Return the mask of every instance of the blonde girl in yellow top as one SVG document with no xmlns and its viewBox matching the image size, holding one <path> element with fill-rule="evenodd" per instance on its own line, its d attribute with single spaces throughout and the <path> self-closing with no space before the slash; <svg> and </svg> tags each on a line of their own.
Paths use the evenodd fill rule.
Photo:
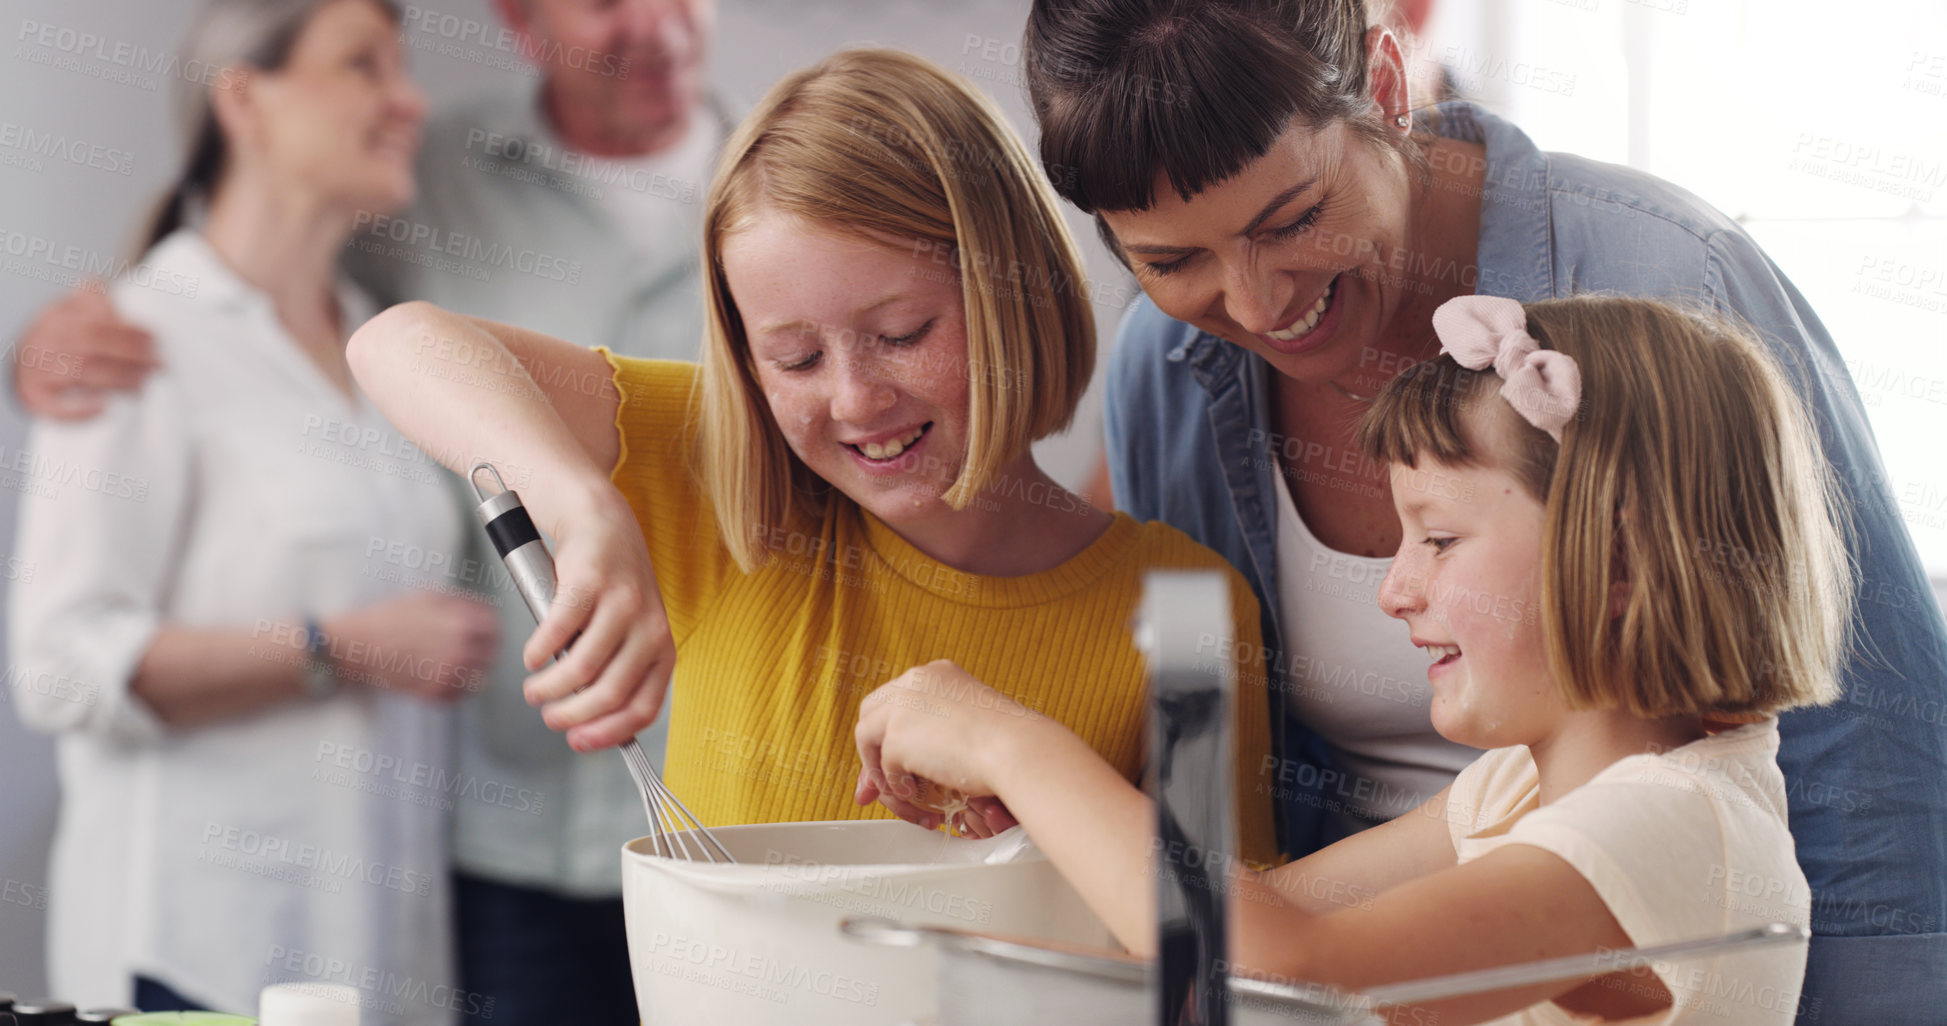
<svg viewBox="0 0 1947 1026">
<path fill-rule="evenodd" d="M 729 140 L 705 210 L 707 331 L 700 365 L 633 360 L 415 303 L 381 313 L 353 338 L 347 355 L 370 397 L 406 434 L 434 454 L 484 454 L 507 468 L 538 523 L 555 540 L 561 597 L 525 647 L 531 669 L 575 639 L 565 659 L 528 679 L 525 695 L 581 751 L 614 744 L 635 733 L 672 689 L 666 780 L 707 825 L 890 815 L 853 802 L 861 767 L 851 741 L 860 701 L 913 665 L 949 659 L 1008 695 L 1007 708 L 1062 723 L 1129 782 L 1143 769 L 1144 673 L 1129 630 L 1144 570 L 1155 567 L 1220 568 L 1230 572 L 1245 680 L 1262 689 L 1256 605 L 1243 578 L 1175 529 L 1097 510 L 1039 469 L 1029 444 L 1065 428 L 1090 377 L 1095 340 L 1078 258 L 1046 182 L 995 108 L 964 82 L 919 59 L 886 50 L 853 50 L 784 78 Z M 1247 857 L 1274 858 L 1267 698 L 1238 701 L 1238 803 Z M 1009 822 L 989 803 L 960 825 L 978 835 Z M 894 801 L 910 817 L 937 824 L 940 815 Z"/>
<path fill-rule="evenodd" d="M 1808 925 L 1811 897 L 1787 827 L 1776 713 L 1833 699 L 1851 588 L 1815 436 L 1778 367 L 1740 330 L 1644 299 L 1586 297 L 1534 303 L 1471 295 L 1447 302 L 1432 318 L 1447 355 L 1404 371 L 1377 398 L 1358 430 L 1366 456 L 1388 463 L 1404 539 L 1378 599 L 1429 654 L 1433 725 L 1444 737 L 1488 751 L 1420 809 L 1266 874 L 1240 873 L 1231 952 L 1239 964 L 1279 976 L 1356 988 L 1557 956 L 1710 937 L 1774 921 Z M 994 716 L 978 684 L 947 668 L 924 668 L 868 698 L 857 736 L 876 785 L 911 774 L 1002 800 L 1125 945 L 1144 954 L 1155 947 L 1147 801 L 1056 725 Z M 1393 1022 L 1791 1024 L 1804 969 L 1803 947 L 1767 949 L 1453 1001 Z M 905 699 L 935 695 L 922 714 Z"/>
</svg>

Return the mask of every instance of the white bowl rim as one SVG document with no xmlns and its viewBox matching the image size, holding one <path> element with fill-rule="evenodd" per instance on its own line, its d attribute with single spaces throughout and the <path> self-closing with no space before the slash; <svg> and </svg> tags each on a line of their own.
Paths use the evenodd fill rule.
<svg viewBox="0 0 1947 1026">
<path fill-rule="evenodd" d="M 940 875 L 978 870 L 997 870 L 1008 866 L 1044 862 L 1046 857 L 1037 851 L 1024 858 L 1002 863 L 955 861 L 860 863 L 783 862 L 723 864 L 672 858 L 649 853 L 652 839 L 647 836 L 632 839 L 621 848 L 625 868 L 632 866 L 686 879 L 697 884 L 747 882 L 757 870 L 776 872 L 802 866 L 826 866 L 844 871 L 839 876 L 849 881 L 877 878 Z M 730 842 L 740 834 L 776 831 L 842 830 L 852 833 L 887 833 L 908 834 L 911 830 L 937 834 L 943 845 L 952 842 L 945 835 L 896 819 L 809 821 L 750 824 L 711 828 L 712 833 Z M 818 880 L 793 881 L 815 890 Z"/>
</svg>

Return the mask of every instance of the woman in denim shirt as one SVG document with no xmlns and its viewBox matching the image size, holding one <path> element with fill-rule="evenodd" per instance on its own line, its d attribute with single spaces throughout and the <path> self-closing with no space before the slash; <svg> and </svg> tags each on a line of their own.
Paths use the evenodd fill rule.
<svg viewBox="0 0 1947 1026">
<path fill-rule="evenodd" d="M 1168 0 L 1036 0 L 1023 48 L 1045 165 L 1059 192 L 1090 214 L 1147 293 L 1124 320 L 1110 364 L 1107 443 L 1115 499 L 1138 519 L 1162 519 L 1226 556 L 1251 580 L 1261 602 L 1267 663 L 1287 681 L 1271 698 L 1284 729 L 1278 770 L 1284 847 L 1299 855 L 1415 803 L 1474 754 L 1439 742 L 1428 720 L 1424 661 L 1370 598 L 1401 538 L 1385 472 L 1358 459 L 1350 431 L 1371 398 L 1397 371 L 1437 353 L 1430 312 L 1456 294 L 1483 293 L 1530 301 L 1597 290 L 1681 300 L 1742 318 L 1763 334 L 1812 411 L 1853 520 L 1850 550 L 1858 572 L 1854 653 L 1841 672 L 1842 701 L 1784 715 L 1782 751 L 1798 858 L 1813 888 L 1813 929 L 1799 1021 L 1937 1022 L 1947 960 L 1947 630 L 1892 497 L 1859 397 L 1831 338 L 1798 291 L 1736 223 L 1680 188 L 1633 170 L 1537 149 L 1521 130 L 1464 101 L 1414 109 L 1397 41 L 1368 24 L 1361 0 L 1236 0 L 1199 4 L 1190 18 Z M 1695 572 L 1738 575 L 1741 552 L 1697 551 Z M 1469 596 L 1512 622 L 1530 615 L 1517 601 Z"/>
</svg>

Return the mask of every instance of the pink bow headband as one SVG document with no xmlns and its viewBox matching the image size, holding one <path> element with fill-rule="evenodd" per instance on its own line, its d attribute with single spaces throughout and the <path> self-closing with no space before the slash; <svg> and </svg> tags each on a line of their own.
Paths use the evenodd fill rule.
<svg viewBox="0 0 1947 1026">
<path fill-rule="evenodd" d="M 1525 309 L 1516 299 L 1470 294 L 1447 301 L 1433 312 L 1433 327 L 1442 344 L 1442 352 L 1451 354 L 1461 366 L 1478 371 L 1490 366 L 1504 382 L 1499 394 L 1526 420 L 1560 443 L 1563 429 L 1580 405 L 1581 385 L 1578 365 L 1568 354 L 1542 348 L 1527 332 Z"/>
</svg>

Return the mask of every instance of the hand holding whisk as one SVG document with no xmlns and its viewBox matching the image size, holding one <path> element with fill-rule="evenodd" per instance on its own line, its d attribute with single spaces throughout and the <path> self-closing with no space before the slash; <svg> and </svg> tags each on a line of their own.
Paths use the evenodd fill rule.
<svg viewBox="0 0 1947 1026">
<path fill-rule="evenodd" d="M 474 466 L 468 477 L 480 502 L 475 512 L 505 564 L 514 583 L 537 621 L 543 620 L 553 604 L 557 583 L 553 559 L 516 493 L 506 488 L 496 468 L 484 461 Z M 736 862 L 727 849 L 665 786 L 655 768 L 632 736 L 617 746 L 639 791 L 649 824 L 653 851 L 659 855 L 693 861 Z M 495 492 L 484 489 L 480 477 L 483 471 L 491 475 Z M 567 656 L 565 649 L 554 656 L 557 661 Z"/>
</svg>

